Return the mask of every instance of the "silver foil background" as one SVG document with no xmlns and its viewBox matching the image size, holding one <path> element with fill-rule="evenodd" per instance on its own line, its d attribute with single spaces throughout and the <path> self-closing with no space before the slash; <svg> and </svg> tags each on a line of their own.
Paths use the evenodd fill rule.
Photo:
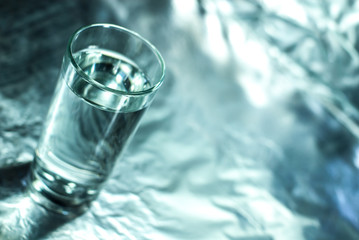
<svg viewBox="0 0 359 240">
<path fill-rule="evenodd" d="M 358 51 L 359 5 L 356 1 L 234 0 L 151 0 L 29 1 L 0 1 L 0 239 L 179 239 L 302 240 L 359 239 L 359 204 L 358 91 L 359 58 Z M 57 77 L 68 38 L 78 27 L 96 22 L 110 22 L 132 29 L 147 38 L 160 50 L 167 64 L 166 79 L 126 153 L 117 165 L 112 175 L 99 197 L 85 214 L 74 217 L 62 216 L 46 210 L 32 201 L 26 191 L 26 178 Z"/>
</svg>

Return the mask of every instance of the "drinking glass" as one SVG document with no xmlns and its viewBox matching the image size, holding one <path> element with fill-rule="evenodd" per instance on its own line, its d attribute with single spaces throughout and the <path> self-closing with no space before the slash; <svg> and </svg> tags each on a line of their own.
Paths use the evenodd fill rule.
<svg viewBox="0 0 359 240">
<path fill-rule="evenodd" d="M 110 24 L 96 24 L 80 28 L 70 37 L 64 57 L 57 85 L 36 151 L 30 175 L 30 195 L 37 201 L 51 208 L 66 209 L 81 208 L 95 199 L 118 159 L 136 130 L 141 118 L 153 99 L 163 80 L 165 69 L 164 62 L 158 50 L 148 41 L 136 33 L 122 27 Z"/>
</svg>

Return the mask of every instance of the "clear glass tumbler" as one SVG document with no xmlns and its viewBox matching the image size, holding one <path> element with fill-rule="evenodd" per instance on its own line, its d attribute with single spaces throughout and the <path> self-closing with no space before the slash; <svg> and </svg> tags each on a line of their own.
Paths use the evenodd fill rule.
<svg viewBox="0 0 359 240">
<path fill-rule="evenodd" d="M 80 29 L 73 34 L 69 41 L 63 61 L 58 82 L 32 165 L 30 183 L 30 191 L 33 198 L 52 207 L 76 208 L 88 203 L 95 199 L 112 170 L 114 165 L 135 131 L 141 118 L 163 81 L 165 68 L 163 59 L 158 51 L 153 45 L 136 33 L 116 25 L 108 24 L 94 24 Z"/>
</svg>

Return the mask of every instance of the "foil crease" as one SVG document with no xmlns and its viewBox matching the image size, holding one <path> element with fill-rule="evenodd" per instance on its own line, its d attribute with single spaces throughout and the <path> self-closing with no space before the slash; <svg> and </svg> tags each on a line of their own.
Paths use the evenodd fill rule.
<svg viewBox="0 0 359 240">
<path fill-rule="evenodd" d="M 196 1 L 164 0 L 133 1 L 129 0 L 77 1 L 20 1 L 0 1 L 0 239 L 215 239 L 270 240 L 359 239 L 359 180 L 358 115 L 357 96 L 359 4 L 355 1 L 243 0 L 200 0 Z M 68 38 L 78 27 L 95 22 L 110 22 L 132 29 L 150 40 L 161 51 L 167 66 L 166 79 L 125 154 L 116 166 L 111 177 L 98 198 L 83 215 L 59 215 L 44 208 L 32 201 L 27 192 L 26 181 L 37 142 L 53 91 Z"/>
</svg>

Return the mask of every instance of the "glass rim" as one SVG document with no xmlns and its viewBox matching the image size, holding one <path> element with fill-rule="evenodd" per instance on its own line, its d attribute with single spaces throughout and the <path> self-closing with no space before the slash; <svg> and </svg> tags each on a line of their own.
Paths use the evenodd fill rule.
<svg viewBox="0 0 359 240">
<path fill-rule="evenodd" d="M 165 64 L 164 60 L 162 56 L 155 46 L 150 42 L 139 34 L 138 33 L 121 26 L 113 24 L 105 23 L 98 23 L 89 25 L 80 28 L 73 33 L 70 38 L 67 45 L 66 52 L 69 58 L 71 63 L 74 67 L 76 71 L 83 79 L 89 83 L 94 85 L 106 91 L 113 92 L 111 93 L 117 94 L 133 96 L 145 95 L 156 91 L 162 84 L 164 79 L 165 73 Z M 145 43 L 156 57 L 161 67 L 161 75 L 157 83 L 145 90 L 133 92 L 128 92 L 121 90 L 114 89 L 106 86 L 100 83 L 96 80 L 92 78 L 87 74 L 83 70 L 76 61 L 74 57 L 73 58 L 72 46 L 74 42 L 81 33 L 86 30 L 92 28 L 96 28 L 94 27 L 110 28 L 127 34 L 140 40 Z"/>
</svg>

